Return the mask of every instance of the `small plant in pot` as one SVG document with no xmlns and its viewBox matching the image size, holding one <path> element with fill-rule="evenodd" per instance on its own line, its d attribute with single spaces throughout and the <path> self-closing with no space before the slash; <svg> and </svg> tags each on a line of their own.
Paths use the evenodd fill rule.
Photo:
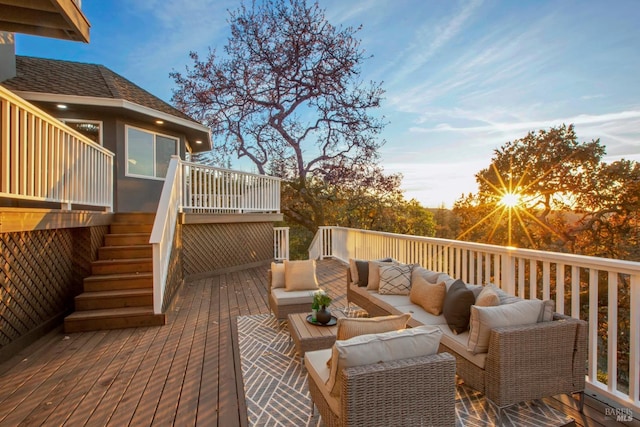
<svg viewBox="0 0 640 427">
<path fill-rule="evenodd" d="M 320 289 L 313 292 L 313 298 L 312 309 L 317 310 L 316 317 L 316 321 L 319 323 L 324 324 L 328 323 L 331 319 L 331 313 L 327 308 L 330 304 L 332 300 L 324 290 Z"/>
</svg>

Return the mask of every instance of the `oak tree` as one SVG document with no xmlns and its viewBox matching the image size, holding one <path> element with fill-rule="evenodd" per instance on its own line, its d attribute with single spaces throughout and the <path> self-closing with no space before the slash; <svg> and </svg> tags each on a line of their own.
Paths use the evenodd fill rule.
<svg viewBox="0 0 640 427">
<path fill-rule="evenodd" d="M 379 107 L 384 91 L 379 83 L 361 81 L 361 65 L 368 57 L 360 46 L 357 36 L 360 28 L 333 26 L 316 3 L 309 6 L 305 0 L 269 0 L 242 6 L 228 15 L 231 33 L 221 55 L 211 49 L 204 60 L 195 52 L 190 53 L 194 64 L 185 73 L 171 72 L 177 86 L 172 99 L 180 109 L 208 124 L 212 130 L 214 142 L 213 157 L 218 161 L 232 155 L 251 160 L 259 173 L 268 173 L 284 178 L 282 211 L 286 218 L 312 231 L 325 224 L 326 199 L 332 195 L 324 189 L 342 186 L 367 185 L 374 181 L 391 186 L 397 178 L 386 176 L 377 165 L 379 149 L 383 143 L 378 137 L 385 124 L 384 118 L 375 116 L 372 111 Z"/>
</svg>

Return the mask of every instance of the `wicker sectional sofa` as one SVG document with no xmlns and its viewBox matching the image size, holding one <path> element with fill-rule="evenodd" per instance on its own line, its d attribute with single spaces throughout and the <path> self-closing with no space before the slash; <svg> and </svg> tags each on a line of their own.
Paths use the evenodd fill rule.
<svg viewBox="0 0 640 427">
<path fill-rule="evenodd" d="M 407 295 L 381 295 L 377 292 L 359 286 L 353 282 L 351 272 L 347 266 L 347 297 L 349 303 L 353 303 L 368 311 L 371 317 L 410 312 L 412 316 L 408 326 L 438 325 L 443 333 L 439 351 L 454 354 L 456 361 L 456 373 L 468 385 L 481 392 L 500 409 L 519 402 L 561 394 L 580 393 L 580 410 L 582 410 L 587 354 L 587 323 L 554 312 L 552 321 L 491 329 L 487 353 L 474 354 L 467 350 L 468 332 L 456 335 L 450 329 L 443 315 L 435 316 L 426 312 L 421 306 L 412 303 Z"/>
</svg>

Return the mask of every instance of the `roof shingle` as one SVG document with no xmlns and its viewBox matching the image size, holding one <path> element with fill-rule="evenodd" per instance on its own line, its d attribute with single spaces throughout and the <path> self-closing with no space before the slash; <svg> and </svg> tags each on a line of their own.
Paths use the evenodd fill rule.
<svg viewBox="0 0 640 427">
<path fill-rule="evenodd" d="M 16 56 L 16 77 L 5 81 L 1 84 L 11 90 L 66 95 L 116 99 L 120 99 L 135 103 L 176 117 L 199 123 L 192 118 L 118 74 L 102 65 L 50 59 L 21 56 Z"/>
</svg>

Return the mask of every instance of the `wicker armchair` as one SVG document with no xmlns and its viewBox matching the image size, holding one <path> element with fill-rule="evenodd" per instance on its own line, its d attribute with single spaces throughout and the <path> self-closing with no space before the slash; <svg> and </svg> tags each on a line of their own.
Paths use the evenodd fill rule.
<svg viewBox="0 0 640 427">
<path fill-rule="evenodd" d="M 269 305 L 272 312 L 277 319 L 281 321 L 287 319 L 288 314 L 310 312 L 313 300 L 312 291 L 295 291 L 284 294 L 284 289 L 279 289 L 273 292 L 272 285 L 272 274 L 271 270 L 268 270 L 268 281 Z M 279 292 L 280 297 L 285 296 L 285 298 L 277 298 L 275 293 Z"/>
<path fill-rule="evenodd" d="M 343 426 L 364 426 L 373 427 L 430 425 L 439 426 L 455 426 L 455 358 L 447 353 L 439 353 L 434 355 L 347 368 L 337 374 L 343 377 L 340 397 L 331 397 L 320 373 L 326 366 L 326 362 L 331 353 L 331 349 L 305 353 L 305 363 L 308 373 L 308 384 L 313 404 L 317 407 L 326 427 Z"/>
</svg>

